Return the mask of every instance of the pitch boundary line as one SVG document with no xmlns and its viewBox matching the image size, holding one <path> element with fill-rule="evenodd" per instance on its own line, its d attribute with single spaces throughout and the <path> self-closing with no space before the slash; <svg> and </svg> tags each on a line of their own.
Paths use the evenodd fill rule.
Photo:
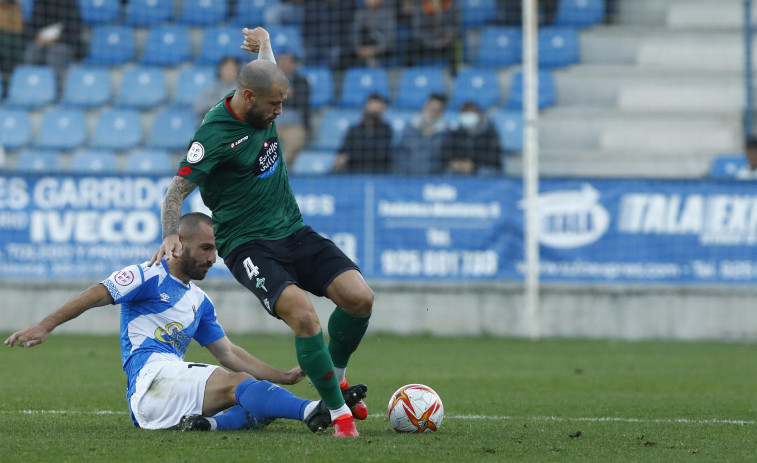
<svg viewBox="0 0 757 463">
<path fill-rule="evenodd" d="M 676 418 L 652 419 L 613 417 L 569 417 L 547 416 L 520 417 L 488 415 L 448 415 L 447 418 L 464 420 L 527 421 L 582 422 L 611 422 L 634 423 L 685 424 L 721 424 L 744 425 L 757 425 L 757 421 L 753 420 L 709 419 L 698 419 Z M 0 410 L 0 414 L 38 414 L 42 415 L 55 414 L 110 415 L 127 415 L 127 411 L 98 410 L 94 411 L 68 410 L 32 410 L 4 411 Z M 369 418 L 385 418 L 384 414 L 371 414 Z"/>
</svg>

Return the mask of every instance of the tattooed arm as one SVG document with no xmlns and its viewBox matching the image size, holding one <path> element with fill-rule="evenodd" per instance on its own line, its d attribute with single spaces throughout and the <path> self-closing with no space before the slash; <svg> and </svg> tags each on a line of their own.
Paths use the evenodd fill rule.
<svg viewBox="0 0 757 463">
<path fill-rule="evenodd" d="M 253 29 L 244 28 L 242 31 L 245 37 L 245 41 L 241 48 L 254 53 L 258 53 L 258 60 L 266 60 L 276 64 L 276 61 L 272 49 L 268 32 L 264 28 L 258 27 Z"/>
<path fill-rule="evenodd" d="M 154 255 L 148 266 L 152 266 L 156 262 L 160 262 L 164 256 L 168 260 L 174 257 L 179 257 L 182 249 L 182 245 L 179 239 L 179 225 L 181 217 L 181 210 L 184 199 L 198 186 L 196 184 L 182 177 L 175 176 L 170 184 L 162 204 L 161 211 L 161 217 L 163 241 L 160 247 Z"/>
</svg>

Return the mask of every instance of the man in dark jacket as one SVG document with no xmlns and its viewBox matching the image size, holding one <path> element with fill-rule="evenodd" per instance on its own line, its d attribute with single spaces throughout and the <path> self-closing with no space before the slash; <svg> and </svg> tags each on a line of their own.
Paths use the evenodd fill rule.
<svg viewBox="0 0 757 463">
<path fill-rule="evenodd" d="M 474 102 L 466 102 L 461 107 L 457 127 L 449 131 L 442 145 L 442 157 L 448 173 L 467 175 L 477 174 L 482 175 L 498 175 L 503 173 L 502 158 L 502 150 L 496 129 L 480 108 Z"/>
<path fill-rule="evenodd" d="M 384 120 L 383 116 L 386 110 L 387 102 L 383 95 L 373 94 L 367 98 L 364 108 L 363 118 L 359 123 L 349 128 L 335 161 L 333 169 L 336 172 L 363 173 L 385 173 L 389 171 L 392 160 L 392 140 L 393 134 L 391 126 Z"/>
<path fill-rule="evenodd" d="M 284 101 L 282 114 L 276 120 L 279 137 L 282 144 L 283 157 L 289 169 L 294 165 L 296 157 L 305 145 L 310 129 L 310 86 L 307 78 L 297 71 L 297 57 L 291 50 L 283 49 L 278 52 L 277 63 L 289 80 L 288 98 Z"/>
</svg>

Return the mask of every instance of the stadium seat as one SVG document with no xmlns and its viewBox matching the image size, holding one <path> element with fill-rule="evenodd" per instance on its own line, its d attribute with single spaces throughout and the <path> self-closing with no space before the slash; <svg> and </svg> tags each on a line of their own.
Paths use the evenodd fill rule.
<svg viewBox="0 0 757 463">
<path fill-rule="evenodd" d="M 334 164 L 334 159 L 336 155 L 335 151 L 313 150 L 303 150 L 297 155 L 297 159 L 292 168 L 292 173 L 298 175 L 321 175 L 331 173 L 331 168 Z"/>
<path fill-rule="evenodd" d="M 171 24 L 167 25 L 156 26 L 148 30 L 145 41 L 144 53 L 140 61 L 142 65 L 174 66 L 182 62 L 189 60 L 191 55 L 191 41 L 187 39 L 190 35 L 188 28 L 180 25 Z"/>
<path fill-rule="evenodd" d="M 251 56 L 248 52 L 240 48 L 243 41 L 243 37 L 239 28 L 235 26 L 218 26 L 204 28 L 198 61 L 201 64 L 216 64 L 224 58 L 230 56 L 240 59 Z"/>
<path fill-rule="evenodd" d="M 8 106 L 32 109 L 41 107 L 54 101 L 57 93 L 55 73 L 51 67 L 43 66 L 37 66 L 19 65 L 12 72 L 9 84 L 8 95 L 6 103 Z"/>
<path fill-rule="evenodd" d="M 89 149 L 74 153 L 71 164 L 70 171 L 78 173 L 112 173 L 117 171 L 117 159 L 114 151 L 108 150 L 97 150 Z"/>
<path fill-rule="evenodd" d="M 120 0 L 78 0 L 80 15 L 82 23 L 87 25 L 108 24 L 114 22 L 120 14 Z"/>
<path fill-rule="evenodd" d="M 279 0 L 236 0 L 236 11 L 232 20 L 233 24 L 242 27 L 249 27 L 252 25 L 260 25 L 264 23 L 265 16 L 265 12 L 279 2 Z"/>
<path fill-rule="evenodd" d="M 189 141 L 197 128 L 197 118 L 194 112 L 188 109 L 169 108 L 158 111 L 155 116 L 155 119 L 147 146 L 151 148 L 170 150 L 186 150 L 189 145 Z"/>
<path fill-rule="evenodd" d="M 31 142 L 33 133 L 32 126 L 28 112 L 22 110 L 4 109 L 0 109 L 0 143 L 5 150 L 14 150 L 25 147 Z"/>
<path fill-rule="evenodd" d="M 89 43 L 89 48 L 85 63 L 89 64 L 113 66 L 123 64 L 134 59 L 136 51 L 136 42 L 134 30 L 130 27 L 110 25 L 102 25 L 93 27 Z"/>
<path fill-rule="evenodd" d="M 73 109 L 55 108 L 45 112 L 39 130 L 35 146 L 41 149 L 45 149 L 69 151 L 78 148 L 87 141 L 87 126 L 84 114 L 80 109 Z"/>
<path fill-rule="evenodd" d="M 751 170 L 748 160 L 744 154 L 734 154 L 730 155 L 721 155 L 715 156 L 712 160 L 710 169 L 708 173 L 708 178 L 722 180 L 753 180 L 757 179 L 757 173 Z"/>
<path fill-rule="evenodd" d="M 337 151 L 340 148 L 348 128 L 360 120 L 362 111 L 358 109 L 348 109 L 326 108 L 322 111 L 320 126 L 317 131 L 318 135 L 312 146 L 312 149 Z"/>
<path fill-rule="evenodd" d="M 298 59 L 302 59 L 304 55 L 304 48 L 301 34 L 298 26 L 275 26 L 267 27 L 270 37 L 272 48 L 275 54 L 280 53 L 285 50 L 297 57 Z"/>
<path fill-rule="evenodd" d="M 482 26 L 491 22 L 495 16 L 496 4 L 496 0 L 461 0 L 462 20 L 462 27 L 477 27 Z"/>
<path fill-rule="evenodd" d="M 586 27 L 602 23 L 604 21 L 605 9 L 605 0 L 560 0 L 557 9 L 553 23 L 554 26 L 563 26 Z"/>
<path fill-rule="evenodd" d="M 538 108 L 542 109 L 556 104 L 557 95 L 556 94 L 556 88 L 552 74 L 549 70 L 539 70 L 538 75 Z M 513 75 L 513 76 L 505 108 L 512 109 L 522 110 L 523 106 L 523 73 L 520 71 Z"/>
<path fill-rule="evenodd" d="M 487 27 L 482 30 L 477 49 L 474 65 L 479 68 L 488 67 L 493 67 L 498 68 L 510 66 L 521 62 L 522 58 L 522 33 L 520 28 L 512 27 Z"/>
<path fill-rule="evenodd" d="M 183 0 L 176 20 L 178 23 L 197 26 L 208 26 L 216 24 L 223 21 L 227 13 L 228 2 L 224 0 Z M 239 44 L 242 44 L 240 39 Z"/>
<path fill-rule="evenodd" d="M 92 148 L 97 148 L 119 150 L 124 150 L 132 148 L 136 146 L 142 142 L 142 129 L 140 115 L 136 110 L 128 109 L 105 109 L 98 116 L 96 125 L 91 145 Z"/>
<path fill-rule="evenodd" d="M 492 115 L 492 120 L 497 130 L 501 146 L 507 152 L 520 152 L 523 148 L 523 129 L 524 123 L 522 110 L 497 110 Z"/>
<path fill-rule="evenodd" d="M 133 174 L 168 174 L 175 173 L 178 167 L 174 165 L 167 151 L 163 150 L 141 149 L 137 149 L 129 152 L 126 157 L 125 164 L 125 172 Z"/>
<path fill-rule="evenodd" d="M 174 94 L 171 101 L 174 105 L 186 107 L 191 107 L 197 98 L 202 94 L 206 87 L 216 81 L 216 69 L 212 66 L 194 65 L 185 68 L 180 71 L 178 79 L 174 89 Z"/>
<path fill-rule="evenodd" d="M 386 69 L 376 68 L 367 68 L 357 67 L 348 69 L 345 74 L 342 83 L 342 90 L 339 105 L 342 107 L 362 107 L 370 94 L 376 93 L 381 95 L 388 99 L 389 95 L 389 83 Z"/>
<path fill-rule="evenodd" d="M 103 105 L 111 101 L 113 96 L 111 79 L 107 68 L 88 66 L 73 66 L 68 72 L 65 80 L 62 103 L 69 106 L 84 108 L 90 108 Z"/>
<path fill-rule="evenodd" d="M 310 104 L 311 108 L 316 109 L 332 103 L 334 95 L 334 80 L 332 71 L 327 67 L 301 67 L 298 71 L 307 78 L 310 88 Z"/>
<path fill-rule="evenodd" d="M 397 145 L 405 128 L 419 112 L 419 111 L 410 109 L 389 108 L 384 115 L 385 119 L 391 126 L 393 134 L 393 143 Z"/>
<path fill-rule="evenodd" d="M 125 9 L 125 24 L 135 26 L 141 27 L 165 23 L 170 21 L 173 16 L 173 1 L 147 0 L 129 0 Z"/>
<path fill-rule="evenodd" d="M 16 170 L 20 172 L 32 172 L 43 173 L 56 172 L 61 170 L 61 164 L 60 154 L 56 151 L 38 150 L 34 149 L 24 151 L 19 154 L 16 165 Z"/>
<path fill-rule="evenodd" d="M 148 67 L 138 66 L 125 71 L 120 86 L 116 104 L 122 107 L 142 109 L 149 109 L 165 101 L 167 97 L 167 89 L 165 79 L 165 75 L 162 68 Z"/>
<path fill-rule="evenodd" d="M 468 101 L 474 102 L 484 111 L 498 103 L 501 98 L 501 93 L 496 71 L 491 69 L 467 69 L 458 73 L 454 80 L 453 85 L 452 96 L 449 107 L 453 109 L 457 109 L 464 103 Z"/>
<path fill-rule="evenodd" d="M 447 94 L 446 88 L 444 72 L 441 68 L 426 68 L 415 67 L 411 68 L 406 68 L 401 71 L 398 86 L 398 93 L 394 105 L 401 108 L 421 108 L 430 94 L 437 93 Z"/>
<path fill-rule="evenodd" d="M 578 33 L 576 29 L 561 27 L 545 27 L 540 30 L 538 34 L 539 50 L 539 67 L 558 67 L 570 65 L 579 61 L 580 49 Z"/>
</svg>

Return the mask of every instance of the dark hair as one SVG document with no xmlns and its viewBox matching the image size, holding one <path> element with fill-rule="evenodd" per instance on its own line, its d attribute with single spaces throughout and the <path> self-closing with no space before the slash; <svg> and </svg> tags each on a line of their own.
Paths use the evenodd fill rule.
<svg viewBox="0 0 757 463">
<path fill-rule="evenodd" d="M 216 77 L 220 79 L 220 70 L 223 65 L 228 62 L 232 62 L 237 65 L 238 69 L 241 69 L 241 65 L 240 61 L 236 58 L 232 56 L 224 56 L 218 63 L 216 69 Z"/>
<path fill-rule="evenodd" d="M 471 101 L 466 101 L 461 105 L 460 110 L 460 111 L 469 110 L 474 110 L 478 112 L 483 112 L 479 106 L 475 102 Z"/>
<path fill-rule="evenodd" d="M 378 93 L 372 93 L 367 96 L 366 102 L 369 100 L 379 100 L 383 102 L 384 104 L 388 104 L 387 98 L 384 96 Z"/>
<path fill-rule="evenodd" d="M 434 100 L 438 101 L 444 105 L 446 105 L 448 100 L 448 98 L 445 94 L 441 93 L 433 93 L 429 95 L 428 100 Z"/>
</svg>

